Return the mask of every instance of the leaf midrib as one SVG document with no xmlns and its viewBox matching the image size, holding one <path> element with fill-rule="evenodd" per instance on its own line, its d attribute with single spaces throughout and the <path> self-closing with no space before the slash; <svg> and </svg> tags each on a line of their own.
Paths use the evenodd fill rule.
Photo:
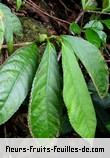
<svg viewBox="0 0 110 158">
<path fill-rule="evenodd" d="M 47 52 L 48 53 L 48 62 L 47 63 L 49 64 L 47 66 L 49 68 L 47 69 L 47 77 L 46 77 L 46 87 L 45 87 L 45 93 L 46 95 L 45 95 L 44 100 L 45 100 L 47 106 L 48 105 L 48 99 L 47 98 L 48 98 L 47 93 L 48 93 L 48 88 L 49 86 L 48 85 L 49 85 L 49 78 L 51 78 L 49 77 L 50 76 L 50 64 L 51 64 L 51 61 L 50 60 L 51 58 L 50 57 L 51 57 L 51 51 L 50 50 L 52 49 L 48 46 L 48 51 Z M 48 111 L 50 111 L 48 110 L 48 107 L 46 108 L 46 117 L 48 118 L 46 120 L 49 120 L 49 122 L 48 121 L 46 121 L 47 123 L 46 123 L 48 127 L 46 128 L 49 129 L 49 122 L 50 122 L 49 115 L 48 115 Z M 50 113 L 50 112 L 49 113 Z"/>
</svg>

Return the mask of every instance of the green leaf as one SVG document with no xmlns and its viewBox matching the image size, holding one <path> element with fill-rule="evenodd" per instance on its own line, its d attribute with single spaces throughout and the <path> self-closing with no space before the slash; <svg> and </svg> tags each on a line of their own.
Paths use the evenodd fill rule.
<svg viewBox="0 0 110 158">
<path fill-rule="evenodd" d="M 93 44 L 99 48 L 101 45 L 101 40 L 98 34 L 92 29 L 86 29 L 85 32 L 86 38 L 89 42 Z"/>
<path fill-rule="evenodd" d="M 14 34 L 18 36 L 21 36 L 22 34 L 22 30 L 23 32 L 21 23 L 19 19 L 15 14 L 11 14 L 10 19 L 8 16 L 9 20 L 6 21 L 10 21 L 10 27 L 11 27 Z"/>
<path fill-rule="evenodd" d="M 71 31 L 74 35 L 74 33 L 79 35 L 81 33 L 81 29 L 77 23 L 73 22 L 70 24 L 69 30 L 70 28 L 70 33 Z"/>
<path fill-rule="evenodd" d="M 3 14 L 3 21 L 5 29 L 5 34 L 4 34 L 7 44 L 8 44 L 9 52 L 12 53 L 13 49 L 13 34 L 17 35 L 21 35 L 22 33 L 22 27 L 20 21 L 16 15 L 10 12 L 12 11 L 6 6 L 1 3 L 0 4 L 0 9 Z"/>
<path fill-rule="evenodd" d="M 92 20 L 88 22 L 84 27 L 84 29 L 88 29 L 88 28 L 102 31 L 104 29 L 103 25 L 100 21 L 96 20 Z"/>
<path fill-rule="evenodd" d="M 13 33 L 11 28 L 9 32 L 8 28 L 5 28 L 5 37 L 8 48 L 9 51 L 11 55 L 12 51 L 13 53 Z"/>
<path fill-rule="evenodd" d="M 80 0 L 82 1 L 82 5 L 84 10 L 95 10 L 97 6 L 97 4 L 96 0 Z"/>
<path fill-rule="evenodd" d="M 86 39 L 91 43 L 95 45 L 96 47 L 100 48 L 101 46 L 101 44 L 106 44 L 107 36 L 105 32 L 95 29 L 89 28 L 85 30 Z"/>
<path fill-rule="evenodd" d="M 102 12 L 110 12 L 110 0 L 103 0 L 103 8 Z"/>
<path fill-rule="evenodd" d="M 109 30 L 110 28 L 110 19 L 106 19 L 108 20 L 102 20 L 102 21 L 106 26 Z"/>
<path fill-rule="evenodd" d="M 59 69 L 57 61 L 57 55 L 54 46 L 50 43 L 48 42 L 47 46 L 40 64 L 38 69 L 33 83 L 31 97 L 29 109 L 29 123 L 30 131 L 33 137 L 45 138 L 46 137 L 54 137 L 59 135 L 60 125 L 60 108 L 61 110 L 60 98 L 59 100 L 61 90 L 60 89 L 60 80 Z"/>
<path fill-rule="evenodd" d="M 98 34 L 98 35 L 102 43 L 102 44 L 106 44 L 107 38 L 107 34 L 105 32 L 97 30 L 94 31 Z"/>
<path fill-rule="evenodd" d="M 86 5 L 87 0 L 81 0 L 83 8 L 84 10 Z"/>
<path fill-rule="evenodd" d="M 4 32 L 5 32 L 3 20 L 3 15 L 1 11 L 0 14 L 0 50 L 1 50 L 4 39 Z"/>
<path fill-rule="evenodd" d="M 109 4 L 110 0 L 103 0 L 103 8 L 107 8 Z"/>
<path fill-rule="evenodd" d="M 37 51 L 36 46 L 33 44 L 28 46 L 17 50 L 13 55 L 9 57 L 5 63 L 0 67 L 0 124 L 2 124 L 4 123 L 11 118 L 11 117 L 18 109 L 21 104 L 24 100 L 27 95 L 29 90 L 30 90 L 33 78 L 35 73 L 36 67 L 36 62 L 37 54 L 36 56 Z"/>
<path fill-rule="evenodd" d="M 107 36 L 105 32 L 103 32 L 104 26 L 103 28 L 102 20 L 101 22 L 97 20 L 90 20 L 92 21 L 88 21 L 90 22 L 88 23 L 84 26 L 84 30 L 85 28 L 87 31 L 86 34 L 87 40 L 93 44 L 94 44 L 98 47 L 100 47 L 101 43 L 104 44 L 106 43 Z M 99 37 L 97 37 L 98 34 Z M 92 36 L 92 38 L 89 37 Z M 87 29 L 92 29 L 90 30 Z"/>
<path fill-rule="evenodd" d="M 88 138 L 94 137 L 95 133 L 96 125 L 96 120 L 95 113 L 91 99 L 85 82 L 83 75 L 75 57 L 74 52 L 71 46 L 67 40 L 64 39 L 66 38 L 62 38 L 62 63 L 63 67 L 64 83 L 63 93 L 64 101 L 66 105 L 70 122 L 72 126 L 75 130 L 81 137 Z"/>
<path fill-rule="evenodd" d="M 11 12 L 10 8 L 5 5 L 2 3 L 0 3 L 0 10 L 4 12 Z"/>
<path fill-rule="evenodd" d="M 70 36 L 62 36 L 62 39 L 65 39 L 71 46 L 77 56 L 81 61 L 85 67 L 91 78 L 95 86 L 97 91 L 100 96 L 101 97 L 105 97 L 107 95 L 109 84 L 109 77 L 108 68 L 100 51 L 93 45 L 87 41 L 86 41 L 81 38 Z"/>
<path fill-rule="evenodd" d="M 19 10 L 23 2 L 21 1 L 23 0 L 16 0 L 16 5 L 18 10 Z"/>
</svg>

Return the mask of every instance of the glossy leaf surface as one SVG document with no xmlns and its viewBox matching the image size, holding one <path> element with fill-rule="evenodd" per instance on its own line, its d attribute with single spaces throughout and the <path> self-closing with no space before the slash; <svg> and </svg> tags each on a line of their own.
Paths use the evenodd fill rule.
<svg viewBox="0 0 110 158">
<path fill-rule="evenodd" d="M 63 37 L 62 44 L 62 63 L 63 67 L 64 81 L 63 96 L 65 104 L 67 108 L 69 119 L 72 126 L 75 130 L 81 137 L 88 138 L 94 137 L 95 133 L 96 123 L 96 118 L 95 113 L 91 99 L 82 73 L 75 56 L 73 49 L 69 43 Z"/>
<path fill-rule="evenodd" d="M 62 38 L 66 40 L 70 44 L 76 55 L 81 61 L 85 67 L 91 78 L 100 96 L 101 97 L 105 97 L 107 95 L 109 83 L 109 77 L 108 68 L 101 53 L 98 49 L 98 48 L 93 45 L 87 41 L 82 39 L 82 38 L 75 37 L 71 36 L 62 36 Z"/>
<path fill-rule="evenodd" d="M 11 56 L 7 60 L 0 68 L 0 124 L 2 124 L 6 122 L 18 109 L 26 97 L 31 87 L 32 81 L 35 73 L 36 67 L 37 53 L 37 49 L 35 45 L 34 44 L 23 48 L 19 49 Z"/>
<path fill-rule="evenodd" d="M 50 43 L 48 43 L 45 51 L 38 69 L 33 83 L 31 97 L 29 109 L 29 125 L 31 133 L 33 137 L 41 137 L 39 138 L 46 137 L 54 137 L 59 135 L 60 125 L 60 117 L 59 113 L 61 108 L 61 105 L 59 100 L 60 92 L 60 82 L 59 69 L 57 61 L 57 55 L 54 46 Z"/>
</svg>

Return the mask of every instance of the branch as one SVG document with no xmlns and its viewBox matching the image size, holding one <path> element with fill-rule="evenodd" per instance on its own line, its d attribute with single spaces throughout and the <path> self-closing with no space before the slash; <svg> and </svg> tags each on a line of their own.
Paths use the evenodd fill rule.
<svg viewBox="0 0 110 158">
<path fill-rule="evenodd" d="M 43 14 L 44 15 L 48 16 L 48 17 L 53 19 L 58 22 L 68 24 L 69 26 L 70 23 L 69 22 L 58 18 L 54 16 L 49 14 L 43 10 L 40 9 L 40 7 L 30 0 L 26 1 L 27 4 L 32 7 L 36 10 Z"/>
<path fill-rule="evenodd" d="M 99 14 L 102 15 L 100 14 L 105 15 L 110 15 L 110 13 L 100 12 L 102 11 L 95 11 L 89 10 L 84 12 L 89 13 Z"/>
<path fill-rule="evenodd" d="M 84 14 L 85 12 L 83 9 L 79 14 L 75 21 L 75 23 L 78 23 L 81 18 Z"/>
<path fill-rule="evenodd" d="M 16 47 L 20 47 L 34 43 L 32 42 L 24 42 L 22 43 L 13 44 L 15 48 Z M 6 45 L 2 45 L 2 49 L 7 49 L 9 47 Z"/>
</svg>

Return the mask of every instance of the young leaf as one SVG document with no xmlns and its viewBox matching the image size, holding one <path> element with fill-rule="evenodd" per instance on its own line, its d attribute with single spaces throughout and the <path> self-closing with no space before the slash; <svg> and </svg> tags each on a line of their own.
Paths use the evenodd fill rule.
<svg viewBox="0 0 110 158">
<path fill-rule="evenodd" d="M 102 44 L 106 44 L 107 38 L 107 34 L 103 31 L 95 30 L 95 31 L 98 35 L 102 43 Z"/>
<path fill-rule="evenodd" d="M 86 5 L 87 0 L 81 0 L 83 8 L 84 10 Z"/>
<path fill-rule="evenodd" d="M 60 80 L 59 69 L 57 61 L 57 55 L 54 46 L 50 43 L 48 43 L 42 59 L 38 69 L 33 83 L 31 97 L 29 109 L 29 123 L 30 131 L 33 137 L 41 137 L 39 138 L 45 137 L 54 137 L 59 135 L 60 125 L 60 117 L 59 113 L 61 108 L 61 105 L 59 100 L 60 92 Z"/>
<path fill-rule="evenodd" d="M 73 22 L 70 24 L 69 30 L 70 28 L 70 33 L 71 31 L 74 35 L 74 33 L 79 35 L 81 33 L 81 29 L 77 23 Z"/>
<path fill-rule="evenodd" d="M 88 22 L 84 27 L 84 29 L 93 29 L 102 31 L 104 29 L 103 25 L 100 21 L 96 20 L 92 20 Z"/>
<path fill-rule="evenodd" d="M 109 84 L 109 77 L 108 68 L 100 51 L 93 45 L 87 41 L 86 41 L 81 38 L 70 36 L 62 36 L 62 39 L 65 39 L 71 46 L 77 56 L 81 61 L 87 70 L 95 86 L 97 91 L 100 96 L 101 97 L 105 97 L 107 95 Z"/>
<path fill-rule="evenodd" d="M 18 10 L 19 10 L 22 4 L 22 0 L 16 0 L 16 5 Z"/>
<path fill-rule="evenodd" d="M 110 12 L 110 0 L 103 0 L 103 10 L 101 11 L 106 12 Z"/>
<path fill-rule="evenodd" d="M 86 34 L 86 39 L 93 44 L 94 44 L 98 47 L 100 47 L 101 44 L 105 44 L 106 42 L 107 36 L 105 32 L 103 32 L 104 27 L 103 26 L 101 22 L 99 21 L 93 20 L 91 21 L 84 26 L 84 27 Z M 93 38 L 90 38 L 91 35 Z"/>
<path fill-rule="evenodd" d="M 96 120 L 95 113 L 91 99 L 85 82 L 83 75 L 75 57 L 73 49 L 69 43 L 68 41 L 63 38 L 62 45 L 62 61 L 64 77 L 64 84 L 63 93 L 64 101 L 66 105 L 68 112 L 69 119 L 72 126 L 75 130 L 81 137 L 88 138 L 94 137 L 95 133 L 96 125 Z"/>
<path fill-rule="evenodd" d="M 99 48 L 101 45 L 101 40 L 98 34 L 92 29 L 86 29 L 85 32 L 86 38 L 89 42 L 93 44 Z"/>
<path fill-rule="evenodd" d="M 97 4 L 96 0 L 82 0 L 82 5 L 84 10 L 95 10 L 97 6 Z"/>
<path fill-rule="evenodd" d="M 110 19 L 106 19 L 108 20 L 102 20 L 102 21 L 106 26 L 109 30 L 110 28 Z"/>
<path fill-rule="evenodd" d="M 24 100 L 31 86 L 32 81 L 35 73 L 36 67 L 36 56 L 37 50 L 35 45 L 33 44 L 26 47 L 19 49 L 11 56 L 7 60 L 0 68 L 0 124 L 2 124 L 6 122 L 18 109 L 21 104 Z"/>
</svg>

